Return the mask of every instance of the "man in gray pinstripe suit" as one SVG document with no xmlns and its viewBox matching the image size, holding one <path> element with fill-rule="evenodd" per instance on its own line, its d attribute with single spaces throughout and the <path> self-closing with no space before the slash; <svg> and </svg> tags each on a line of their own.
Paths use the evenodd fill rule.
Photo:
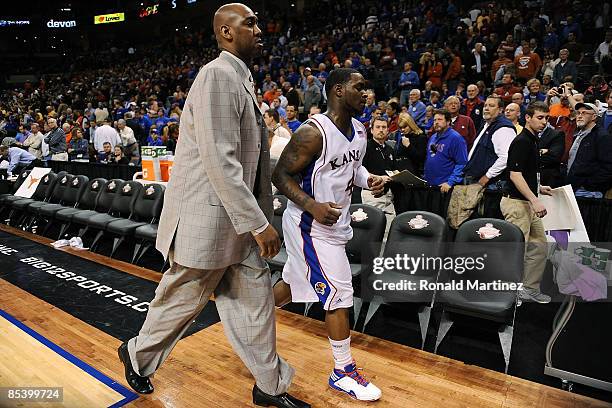
<svg viewBox="0 0 612 408">
<path fill-rule="evenodd" d="M 171 263 L 171 268 L 164 273 L 138 336 L 121 345 L 118 354 L 125 367 L 126 378 L 130 386 L 140 393 L 149 393 L 154 390 L 149 378 L 159 367 L 214 293 L 217 307 L 228 340 L 254 377 L 253 400 L 256 405 L 294 408 L 310 406 L 286 393 L 295 371 L 276 353 L 274 302 L 269 271 L 263 257 L 273 257 L 278 253 L 280 245 L 278 234 L 268 221 L 272 214 L 272 202 L 267 132 L 258 108 L 248 64 L 252 58 L 263 46 L 256 16 L 251 9 L 241 4 L 227 4 L 216 11 L 213 24 L 221 55 L 201 69 L 189 92 L 180 122 L 180 138 L 177 146 L 172 176 L 165 194 L 165 201 L 159 225 L 156 247 Z"/>
</svg>

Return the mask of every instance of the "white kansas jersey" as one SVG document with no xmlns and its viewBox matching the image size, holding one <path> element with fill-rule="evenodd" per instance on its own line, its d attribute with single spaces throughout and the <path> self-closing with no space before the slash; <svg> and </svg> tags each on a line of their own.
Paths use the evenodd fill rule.
<svg viewBox="0 0 612 408">
<path fill-rule="evenodd" d="M 316 114 L 300 126 L 309 126 L 308 122 L 314 124 L 319 130 L 323 138 L 322 149 L 320 157 L 310 163 L 301 173 L 299 182 L 302 189 L 318 203 L 332 202 L 342 206 L 342 214 L 336 223 L 332 226 L 326 226 L 317 222 L 310 213 L 304 211 L 290 200 L 284 215 L 291 217 L 292 221 L 299 224 L 302 233 L 314 238 L 321 238 L 340 243 L 345 243 L 352 238 L 349 209 L 351 201 L 353 186 L 366 186 L 369 173 L 362 165 L 362 160 L 366 150 L 367 139 L 365 127 L 356 119 L 352 118 L 352 133 L 350 137 L 345 136 L 325 114 Z"/>
</svg>

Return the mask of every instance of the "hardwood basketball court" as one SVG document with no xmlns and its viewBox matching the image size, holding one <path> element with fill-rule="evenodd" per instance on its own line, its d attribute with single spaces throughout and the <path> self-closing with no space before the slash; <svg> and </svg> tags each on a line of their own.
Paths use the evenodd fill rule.
<svg viewBox="0 0 612 408">
<path fill-rule="evenodd" d="M 356 402 L 330 389 L 327 385 L 331 358 L 324 323 L 279 309 L 277 313 L 277 341 L 279 352 L 297 370 L 290 393 L 311 403 L 313 407 L 465 407 L 610 407 L 610 404 L 422 351 L 356 332 L 352 333 L 353 354 L 364 373 L 383 390 L 383 398 L 375 403 Z M 137 407 L 207 407 L 215 408 L 252 407 L 251 394 L 253 379 L 226 341 L 221 323 L 216 323 L 182 340 L 152 380 L 156 390 L 153 394 L 139 397 L 126 405 Z M 33 406 L 108 407 L 125 397 L 95 379 L 91 375 L 0 316 L 0 387 L 15 386 L 64 386 L 64 405 L 38 404 Z M 123 375 L 123 366 L 116 357 L 119 340 L 0 278 L 0 308 L 30 329 L 92 368 L 129 389 Z M 62 250 L 148 280 L 159 281 L 161 274 L 100 255 L 68 248 Z M 46 244 L 48 239 L 1 225 L 0 230 Z M 29 406 L 25 405 L 8 405 L 0 400 L 0 406 Z"/>
</svg>

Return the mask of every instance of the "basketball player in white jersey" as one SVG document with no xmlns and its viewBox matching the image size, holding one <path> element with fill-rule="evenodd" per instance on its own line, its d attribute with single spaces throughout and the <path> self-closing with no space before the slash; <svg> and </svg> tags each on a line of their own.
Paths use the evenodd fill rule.
<svg viewBox="0 0 612 408">
<path fill-rule="evenodd" d="M 372 401 L 380 398 L 381 390 L 365 379 L 357 369 L 350 350 L 349 310 L 353 302 L 352 274 L 344 246 L 352 237 L 349 209 L 353 186 L 371 189 L 374 194 L 380 196 L 384 191 L 384 178 L 370 174 L 361 164 L 366 150 L 366 129 L 356 118 L 363 111 L 366 100 L 366 83 L 362 75 L 354 69 L 341 68 L 331 71 L 324 87 L 328 97 L 328 110 L 323 114 L 315 114 L 296 130 L 277 163 L 272 179 L 278 190 L 290 200 L 283 216 L 283 229 L 288 257 L 281 280 L 274 286 L 275 303 L 278 307 L 290 302 L 321 302 L 326 312 L 325 321 L 335 365 L 329 379 L 330 386 L 359 400 Z"/>
</svg>

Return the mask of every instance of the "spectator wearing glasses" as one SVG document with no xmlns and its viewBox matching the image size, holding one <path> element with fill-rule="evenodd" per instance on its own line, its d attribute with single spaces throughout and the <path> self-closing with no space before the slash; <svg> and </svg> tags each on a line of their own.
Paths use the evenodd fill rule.
<svg viewBox="0 0 612 408">
<path fill-rule="evenodd" d="M 460 106 L 461 106 L 459 98 L 455 96 L 447 98 L 444 105 L 444 109 L 450 113 L 451 117 L 451 121 L 450 126 L 465 139 L 468 151 L 472 146 L 476 135 L 476 131 L 474 123 L 470 117 L 459 114 Z M 435 123 L 435 115 L 434 117 L 434 125 Z"/>
<path fill-rule="evenodd" d="M 431 186 L 439 186 L 441 192 L 446 193 L 455 185 L 462 182 L 462 172 L 467 162 L 467 146 L 464 138 L 456 131 L 450 127 L 451 123 L 451 115 L 449 111 L 444 109 L 434 110 L 434 123 L 433 128 L 435 132 L 428 141 L 424 170 L 424 178 Z"/>
<path fill-rule="evenodd" d="M 602 197 L 612 186 L 612 139 L 604 127 L 597 123 L 597 107 L 590 103 L 579 103 L 575 105 L 576 115 L 576 131 L 574 135 L 574 141 L 570 149 L 567 167 L 567 176 L 566 181 L 571 184 L 578 195 L 588 195 L 594 197 Z M 597 194 L 587 194 L 593 191 Z"/>
<path fill-rule="evenodd" d="M 520 106 L 516 103 L 511 103 L 506 106 L 504 113 L 505 117 L 511 121 L 515 127 L 518 135 L 523 131 L 523 126 L 519 125 L 519 120 L 521 113 Z"/>
</svg>

